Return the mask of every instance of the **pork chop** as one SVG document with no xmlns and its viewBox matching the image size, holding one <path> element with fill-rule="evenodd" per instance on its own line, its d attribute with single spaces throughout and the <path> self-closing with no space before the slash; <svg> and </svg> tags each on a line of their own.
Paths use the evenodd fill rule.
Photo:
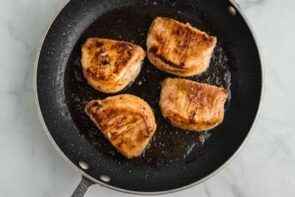
<svg viewBox="0 0 295 197">
<path fill-rule="evenodd" d="M 88 103 L 85 108 L 85 112 L 116 149 L 126 157 L 130 158 L 139 156 L 146 146 L 153 135 L 156 129 L 156 124 L 154 115 L 149 105 L 145 101 L 138 97 L 131 95 L 125 94 L 113 96 L 107 98 L 103 100 L 93 100 Z"/>
<path fill-rule="evenodd" d="M 160 102 L 159 104 L 163 115 L 173 126 L 183 129 L 191 131 L 203 131 L 211 129 L 222 123 L 224 116 L 224 105 L 228 97 L 227 91 L 223 88 L 218 87 L 206 84 L 195 82 L 190 80 L 182 79 L 178 79 L 166 78 L 163 83 L 162 86 Z"/>
<path fill-rule="evenodd" d="M 134 44 L 128 42 L 112 40 L 108 39 L 96 38 L 89 38 L 82 47 L 82 56 L 81 60 L 83 71 L 84 76 L 89 84 L 90 85 L 97 90 L 107 93 L 115 93 L 123 89 L 129 84 L 136 79 L 141 69 L 142 60 L 145 58 L 145 52 L 141 47 Z"/>
<path fill-rule="evenodd" d="M 199 30 L 199 29 L 193 27 L 188 23 L 185 24 L 173 19 L 157 17 L 152 24 L 149 31 L 147 41 L 147 55 L 151 63 L 161 70 L 178 76 L 187 77 L 196 75 L 203 72 L 208 68 L 213 50 L 217 42 L 217 38 Z"/>
</svg>

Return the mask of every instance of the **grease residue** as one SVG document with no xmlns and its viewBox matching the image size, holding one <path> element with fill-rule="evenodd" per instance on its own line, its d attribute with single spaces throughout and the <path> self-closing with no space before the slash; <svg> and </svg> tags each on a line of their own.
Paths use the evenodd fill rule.
<svg viewBox="0 0 295 197">
<path fill-rule="evenodd" d="M 156 11 L 150 12 L 143 5 L 142 9 L 137 7 L 135 12 L 133 8 L 122 8 L 109 12 L 97 19 L 95 23 L 87 29 L 78 42 L 72 53 L 68 63 L 65 75 L 65 85 L 66 101 L 73 120 L 82 135 L 89 143 L 95 147 L 97 151 L 106 155 L 119 163 L 131 161 L 140 165 L 147 164 L 154 166 L 175 162 L 180 160 L 187 164 L 199 158 L 202 154 L 207 141 L 211 134 L 214 135 L 212 131 L 200 133 L 194 132 L 188 132 L 172 127 L 162 116 L 158 104 L 160 96 L 161 82 L 167 77 L 174 77 L 158 70 L 145 59 L 141 72 L 135 82 L 119 93 L 127 93 L 139 96 L 149 103 L 153 110 L 157 121 L 158 128 L 145 151 L 140 157 L 131 160 L 127 160 L 117 152 L 103 135 L 88 118 L 84 112 L 84 108 L 87 102 L 93 99 L 103 99 L 111 95 L 98 92 L 88 85 L 83 76 L 80 60 L 81 56 L 80 50 L 83 43 L 88 37 L 102 37 L 129 41 L 140 45 L 145 48 L 146 37 L 150 25 L 153 19 L 158 15 Z M 230 67 L 227 54 L 220 41 L 216 47 L 208 70 L 202 74 L 191 78 L 196 81 L 224 87 L 230 92 L 230 85 L 231 78 Z M 177 10 L 167 9 L 165 13 L 162 9 L 160 14 L 185 21 L 189 20 Z M 211 32 L 209 28 L 199 20 L 189 22 L 203 30 Z M 230 99 L 227 103 L 227 107 L 230 105 Z M 155 13 L 154 17 L 148 13 Z M 157 9 L 154 5 L 151 9 Z M 132 22 L 129 21 L 132 17 Z"/>
</svg>

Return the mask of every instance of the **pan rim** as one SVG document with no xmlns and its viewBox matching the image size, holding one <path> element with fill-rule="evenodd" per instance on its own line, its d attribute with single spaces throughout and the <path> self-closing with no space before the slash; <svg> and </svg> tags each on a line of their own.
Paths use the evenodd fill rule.
<svg viewBox="0 0 295 197">
<path fill-rule="evenodd" d="M 33 87 L 37 112 L 40 121 L 44 131 L 48 138 L 50 142 L 62 158 L 77 172 L 83 177 L 87 178 L 95 184 L 106 187 L 113 190 L 125 193 L 139 195 L 160 195 L 172 193 L 181 191 L 195 186 L 199 184 L 208 180 L 217 174 L 222 170 L 237 156 L 253 134 L 258 118 L 261 113 L 262 105 L 264 99 L 265 89 L 265 79 L 264 62 L 263 57 L 261 53 L 261 47 L 256 34 L 248 19 L 237 3 L 233 0 L 228 0 L 231 4 L 241 16 L 245 22 L 249 29 L 253 37 L 258 53 L 260 65 L 261 73 L 261 92 L 258 106 L 255 118 L 248 133 L 243 141 L 239 147 L 232 155 L 229 159 L 215 170 L 203 178 L 195 182 L 189 184 L 185 186 L 169 190 L 150 192 L 136 191 L 124 189 L 117 187 L 112 186 L 96 179 L 91 176 L 82 170 L 69 159 L 65 154 L 59 147 L 53 138 L 46 124 L 43 116 L 41 110 L 39 102 L 37 84 L 37 77 L 38 64 L 41 51 L 43 45 L 46 37 L 53 23 L 65 7 L 69 4 L 71 0 L 67 0 L 64 5 L 60 8 L 55 16 L 51 18 L 50 22 L 43 36 L 40 40 L 37 50 L 35 58 L 33 74 Z"/>
</svg>

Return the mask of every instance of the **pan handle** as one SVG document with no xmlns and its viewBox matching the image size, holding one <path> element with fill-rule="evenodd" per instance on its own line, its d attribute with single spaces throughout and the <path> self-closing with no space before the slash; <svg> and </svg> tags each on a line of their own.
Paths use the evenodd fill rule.
<svg viewBox="0 0 295 197">
<path fill-rule="evenodd" d="M 89 189 L 91 185 L 95 184 L 91 181 L 82 176 L 82 178 L 79 184 L 71 196 L 72 197 L 81 197 L 85 196 L 85 195 Z"/>
</svg>

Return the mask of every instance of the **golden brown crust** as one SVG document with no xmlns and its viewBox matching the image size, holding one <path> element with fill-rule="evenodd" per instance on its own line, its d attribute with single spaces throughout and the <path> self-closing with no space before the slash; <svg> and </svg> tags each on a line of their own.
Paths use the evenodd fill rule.
<svg viewBox="0 0 295 197">
<path fill-rule="evenodd" d="M 149 105 L 143 100 L 138 97 L 131 95 L 125 94 L 109 97 L 103 100 L 93 100 L 88 103 L 85 108 L 86 113 L 101 131 L 108 139 L 114 147 L 126 157 L 130 158 L 139 156 L 146 146 L 153 135 L 156 129 L 156 125 L 155 118 L 151 109 Z"/>
<path fill-rule="evenodd" d="M 210 85 L 196 82 L 190 80 L 182 79 L 176 79 L 168 78 L 164 80 L 162 86 L 160 103 L 162 114 L 173 126 L 187 130 L 192 131 L 202 131 L 211 129 L 215 127 L 220 124 L 223 120 L 224 114 L 224 104 L 228 98 L 228 94 L 225 89 Z"/>
<path fill-rule="evenodd" d="M 189 24 L 184 24 L 172 19 L 167 18 L 157 17 L 154 21 L 150 28 L 148 35 L 147 44 L 147 55 L 152 64 L 153 64 L 158 68 L 162 70 L 175 75 L 184 77 L 191 76 L 198 74 L 204 71 L 208 68 L 210 60 L 212 53 L 217 41 L 217 38 L 209 35 L 193 27 Z"/>
<path fill-rule="evenodd" d="M 129 83 L 135 80 L 140 71 L 141 67 L 141 63 L 145 56 L 145 53 L 142 48 L 134 44 L 126 42 L 107 39 L 97 38 L 89 38 L 82 47 L 82 56 L 81 61 L 84 75 L 90 85 L 94 88 L 100 91 L 107 93 L 114 93 L 119 91 L 126 87 Z"/>
</svg>

